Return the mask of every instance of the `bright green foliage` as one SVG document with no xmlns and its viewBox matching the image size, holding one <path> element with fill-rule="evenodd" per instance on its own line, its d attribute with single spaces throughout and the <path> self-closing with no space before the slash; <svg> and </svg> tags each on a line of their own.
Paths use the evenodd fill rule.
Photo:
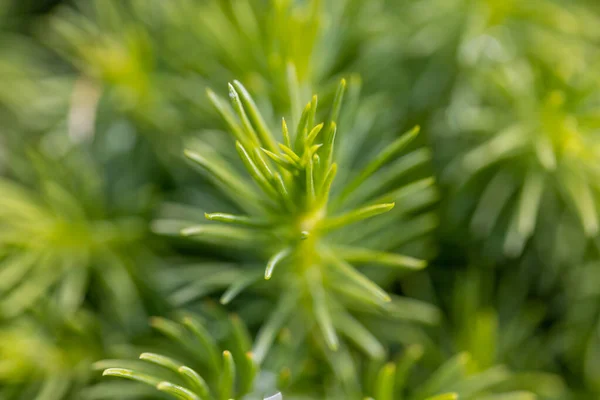
<svg viewBox="0 0 600 400">
<path fill-rule="evenodd" d="M 212 335 L 215 329 L 208 330 L 207 325 L 221 323 L 211 320 L 203 322 L 198 316 L 186 314 L 177 322 L 161 318 L 154 318 L 151 325 L 178 345 L 171 351 L 178 356 L 169 357 L 153 353 L 142 353 L 138 358 L 142 361 L 107 360 L 96 363 L 96 369 L 103 369 L 103 375 L 118 377 L 149 385 L 178 399 L 192 400 L 201 399 L 253 399 L 273 393 L 275 389 L 263 389 L 266 383 L 272 380 L 272 374 L 258 372 L 250 350 L 250 338 L 238 317 L 231 317 L 224 338 L 232 337 L 227 341 L 234 350 L 221 352 L 216 338 Z M 491 399 L 532 400 L 536 398 L 533 394 L 523 390 L 503 389 L 502 385 L 508 384 L 513 376 L 505 367 L 496 367 L 476 372 L 469 371 L 470 357 L 466 353 L 458 355 L 445 362 L 424 379 L 415 370 L 424 354 L 422 346 L 412 345 L 393 362 L 371 360 L 363 372 L 364 390 L 357 388 L 355 392 L 332 390 L 325 395 L 312 393 L 305 398 L 395 400 L 468 400 Z M 283 399 L 304 399 L 292 391 L 286 392 L 290 379 L 290 370 L 286 368 L 280 372 L 277 382 L 283 389 Z M 145 393 L 132 384 L 120 389 L 119 395 L 126 398 Z M 197 371 L 174 358 L 183 357 L 198 367 Z M 108 386 L 101 385 L 108 394 L 112 391 Z M 257 391 L 255 380 L 257 385 L 263 387 L 262 391 Z M 286 351 L 281 346 L 278 351 Z"/>
<path fill-rule="evenodd" d="M 385 22 L 391 26 L 382 35 L 385 40 L 393 32 L 400 38 L 394 50 L 401 58 L 419 62 L 421 67 L 417 71 L 412 101 L 417 103 L 419 107 L 438 107 L 447 104 L 447 94 L 458 76 L 476 75 L 479 67 L 523 58 L 552 67 L 553 74 L 561 79 L 569 80 L 586 71 L 589 64 L 597 63 L 598 49 L 597 44 L 600 37 L 597 14 L 589 12 L 576 1 L 548 0 L 521 1 L 513 0 L 415 0 L 406 2 L 389 2 L 394 11 Z M 393 18 L 397 15 L 402 15 L 404 24 L 393 24 Z"/>
<path fill-rule="evenodd" d="M 146 259 L 150 268 L 154 258 L 140 241 L 147 235 L 142 214 L 126 214 L 122 217 L 114 214 L 120 208 L 109 201 L 103 204 L 102 197 L 107 195 L 98 171 L 85 159 L 68 156 L 62 157 L 60 162 L 32 153 L 31 162 L 36 167 L 30 188 L 5 179 L 0 180 L 0 229 L 0 315 L 3 319 L 15 317 L 42 302 L 53 302 L 67 316 L 77 312 L 91 292 L 90 281 L 102 282 L 92 290 L 101 290 L 103 304 L 121 323 L 130 324 L 140 317 L 141 305 L 137 286 L 142 281 L 135 271 L 136 262 Z M 141 195 L 136 201 L 143 201 Z"/>
<path fill-rule="evenodd" d="M 45 130 L 65 117 L 72 90 L 72 77 L 56 75 L 46 67 L 52 58 L 44 49 L 26 38 L 16 35 L 4 37 L 0 45 L 0 114 L 3 118 L 0 122 L 3 132 L 3 139 L 22 136 L 31 131 Z M 46 107 L 48 103 L 55 104 L 52 108 Z"/>
<path fill-rule="evenodd" d="M 189 400 L 210 400 L 251 399 L 260 398 L 257 391 L 261 388 L 255 387 L 255 379 L 258 373 L 258 367 L 250 350 L 251 339 L 242 321 L 235 317 L 231 317 L 232 350 L 222 350 L 200 317 L 185 314 L 178 322 L 162 318 L 154 318 L 151 325 L 178 345 L 186 354 L 188 359 L 192 356 L 193 365 L 199 366 L 197 370 L 180 362 L 173 358 L 153 353 L 142 353 L 139 359 L 158 368 L 148 369 L 149 365 L 138 364 L 126 361 L 105 360 L 97 363 L 96 368 L 105 368 L 102 375 L 124 378 L 150 385 L 176 399 Z M 124 391 L 120 396 L 135 396 L 138 392 L 133 388 L 130 392 Z M 107 364 L 115 367 L 106 368 Z M 132 368 L 122 368 L 128 365 Z M 198 371 L 203 371 L 201 375 Z"/>
<path fill-rule="evenodd" d="M 560 335 L 556 336 L 557 345 L 563 347 L 569 367 L 585 381 L 587 390 L 582 390 L 577 399 L 593 398 L 598 396 L 600 389 L 598 355 L 600 351 L 600 337 L 598 333 L 600 324 L 598 301 L 600 295 L 597 284 L 599 276 L 598 262 L 594 260 L 570 268 L 566 275 L 564 304 L 565 308 L 565 316 L 561 323 Z"/>
<path fill-rule="evenodd" d="M 48 305 L 38 307 L 35 313 L 24 315 L 7 323 L 3 322 L 0 326 L 0 398 L 7 400 L 16 400 L 29 399 L 44 400 L 70 398 L 78 398 L 77 394 L 90 378 L 89 365 L 101 355 L 100 342 L 94 332 L 99 328 L 91 315 L 85 312 L 79 312 L 74 315 L 66 317 L 60 314 L 60 310 Z"/>
<path fill-rule="evenodd" d="M 0 400 L 81 400 L 197 398 L 261 400 L 281 390 L 284 400 L 451 400 L 588 400 L 600 397 L 600 352 L 598 294 L 598 121 L 600 6 L 596 0 L 8 0 L 0 2 Z M 151 383 L 103 378 L 89 368 L 95 360 L 111 358 L 94 366 Z M 201 330 L 193 333 L 185 316 L 164 319 L 176 309 L 199 312 Z M 203 305 L 218 300 L 240 317 L 232 319 Z M 241 319 L 249 327 L 247 335 L 232 329 Z M 189 164 L 202 171 L 202 180 L 185 164 L 184 146 Z M 157 329 L 145 331 L 149 312 Z M 424 132 L 403 132 L 418 123 Z M 142 360 L 126 361 L 143 352 Z"/>
<path fill-rule="evenodd" d="M 150 36 L 143 23 L 150 14 L 155 2 L 139 2 L 92 1 L 81 4 L 82 12 L 68 8 L 61 10 L 62 16 L 51 20 L 51 29 L 46 29 L 53 34 L 48 36 L 43 40 L 54 42 L 55 48 L 61 52 L 65 59 L 71 61 L 80 70 L 81 74 L 110 89 L 111 97 L 120 109 L 130 113 L 146 123 L 155 124 L 163 123 L 167 126 L 175 126 L 178 121 L 167 101 L 168 91 L 161 90 L 167 83 L 165 78 L 156 73 L 154 53 Z M 138 13 L 138 18 L 132 20 L 132 13 Z"/>
<path fill-rule="evenodd" d="M 414 378 L 402 380 L 406 398 L 411 399 L 410 394 L 419 387 L 425 378 L 436 374 L 435 370 L 445 370 L 444 364 L 456 364 L 455 371 L 460 378 L 449 379 L 448 384 L 437 388 L 441 391 L 458 392 L 463 396 L 476 399 L 509 396 L 542 399 L 563 399 L 566 395 L 565 385 L 557 375 L 545 372 L 555 368 L 553 356 L 561 344 L 560 340 L 540 333 L 544 320 L 549 318 L 555 307 L 528 299 L 526 290 L 514 291 L 516 287 L 529 287 L 531 276 L 500 276 L 497 271 L 484 265 L 479 265 L 456 274 L 451 280 L 443 271 L 431 272 L 432 277 L 422 277 L 427 283 L 415 281 L 420 293 L 425 293 L 430 285 L 442 284 L 452 288 L 452 297 L 446 298 L 438 304 L 442 311 L 440 326 L 433 337 L 398 325 L 378 326 L 374 333 L 387 343 L 401 343 L 406 350 L 395 362 L 404 365 L 404 360 L 411 359 L 420 360 L 415 369 Z M 369 377 L 366 387 L 373 388 L 374 372 L 361 372 L 357 375 Z M 383 365 L 383 360 L 374 363 L 380 369 Z M 467 389 L 471 384 L 473 389 Z"/>
<path fill-rule="evenodd" d="M 257 360 L 262 361 L 276 334 L 292 317 L 305 319 L 309 325 L 316 323 L 330 349 L 338 349 L 339 333 L 359 341 L 359 345 L 373 356 L 381 356 L 381 349 L 365 328 L 346 311 L 366 306 L 388 312 L 398 306 L 386 292 L 351 264 L 377 265 L 382 268 L 401 271 L 419 270 L 427 264 L 424 260 L 393 253 L 407 238 L 384 235 L 385 228 L 410 217 L 411 211 L 420 209 L 436 197 L 430 192 L 431 178 L 400 186 L 394 184 L 407 172 L 427 160 L 427 155 L 417 150 L 404 158 L 399 156 L 419 132 L 417 127 L 392 142 L 353 176 L 346 176 L 346 181 L 332 190 L 338 169 L 335 146 L 347 139 L 342 129 L 338 132 L 337 123 L 347 82 L 343 80 L 340 84 L 329 114 L 323 123 L 318 123 L 316 95 L 306 106 L 296 125 L 282 120 L 282 143 L 277 141 L 245 88 L 237 81 L 229 87 L 232 107 L 210 90 L 209 97 L 223 117 L 236 140 L 236 149 L 250 179 L 238 173 L 236 169 L 205 145 L 186 151 L 186 156 L 204 172 L 240 210 L 241 214 L 213 212 L 205 214 L 208 220 L 214 222 L 184 227 L 180 233 L 195 240 L 254 251 L 267 260 L 262 274 L 249 271 L 248 278 L 237 280 L 223 295 L 222 302 L 227 303 L 246 286 L 259 279 L 273 280 L 274 290 L 281 291 L 276 307 L 259 334 L 255 348 Z M 170 221 L 159 221 L 157 227 L 167 226 Z M 357 331 L 364 332 L 358 337 L 354 336 Z"/>
<path fill-rule="evenodd" d="M 548 336 L 536 334 L 544 320 L 552 311 L 551 306 L 540 302 L 528 300 L 526 292 L 516 296 L 512 288 L 520 285 L 525 278 L 505 277 L 496 281 L 494 276 L 497 272 L 492 269 L 472 267 L 457 276 L 452 284 L 456 291 L 452 300 L 446 330 L 448 338 L 452 338 L 452 348 L 456 351 L 468 352 L 470 360 L 466 367 L 470 373 L 483 373 L 488 370 L 506 369 L 500 366 L 509 365 L 513 366 L 513 372 L 505 378 L 506 387 L 525 389 L 535 393 L 539 398 L 560 399 L 565 395 L 564 385 L 556 375 L 540 372 L 551 363 L 553 358 L 539 355 L 556 351 L 556 345 Z M 493 288 L 494 284 L 498 284 L 498 289 Z"/>
<path fill-rule="evenodd" d="M 365 375 L 373 378 L 369 391 L 371 400 L 454 400 L 497 399 L 520 400 L 532 400 L 536 398 L 534 394 L 524 391 L 497 391 L 496 387 L 509 379 L 510 375 L 509 371 L 503 367 L 496 367 L 477 373 L 470 372 L 468 367 L 469 359 L 468 353 L 459 354 L 445 362 L 423 381 L 413 385 L 411 378 L 412 373 L 423 354 L 423 349 L 416 344 L 406 349 L 396 362 L 389 362 L 377 368 L 375 363 Z"/>
<path fill-rule="evenodd" d="M 345 46 L 336 29 L 341 22 L 340 17 L 349 6 L 314 0 L 303 2 L 285 0 L 255 1 L 251 0 L 206 2 L 186 0 L 163 1 L 149 0 L 116 1 L 95 0 L 88 2 L 80 2 L 76 8 L 64 7 L 59 10 L 58 17 L 50 21 L 51 36 L 44 38 L 83 74 L 105 87 L 119 109 L 166 134 L 185 134 L 205 122 L 205 116 L 199 120 L 193 117 L 199 110 L 210 111 L 202 94 L 205 87 L 211 83 L 216 85 L 234 78 L 241 78 L 265 105 L 270 104 L 278 112 L 296 108 L 298 99 L 286 95 L 289 77 L 296 79 L 299 93 L 310 95 L 315 84 L 327 83 Z"/>
<path fill-rule="evenodd" d="M 451 188 L 451 223 L 468 226 L 475 239 L 488 239 L 483 247 L 496 258 L 520 256 L 532 237 L 539 239 L 533 245 L 556 248 L 557 227 L 574 216 L 580 221 L 581 230 L 588 238 L 597 235 L 596 194 L 593 182 L 595 178 L 597 100 L 595 93 L 599 81 L 588 69 L 600 60 L 598 17 L 576 2 L 545 0 L 530 2 L 485 0 L 477 1 L 423 1 L 414 2 L 406 8 L 412 26 L 405 42 L 411 57 L 431 56 L 430 66 L 419 81 L 429 82 L 433 74 L 446 73 L 448 100 L 442 106 L 443 112 L 433 113 L 434 131 L 441 150 L 437 154 L 445 184 Z M 456 64 L 455 70 L 442 71 L 449 60 Z M 551 264 L 554 255 L 546 257 Z M 440 94 L 435 87 L 431 93 Z"/>
<path fill-rule="evenodd" d="M 512 257 L 519 255 L 530 237 L 534 234 L 539 216 L 554 203 L 560 203 L 579 220 L 581 229 L 589 238 L 598 233 L 598 213 L 595 205 L 598 194 L 594 184 L 600 167 L 598 160 L 599 150 L 596 136 L 598 112 L 598 99 L 592 89 L 597 83 L 587 81 L 566 83 L 555 80 L 543 70 L 519 61 L 481 72 L 479 77 L 456 90 L 454 100 L 449 109 L 449 124 L 454 130 L 476 138 L 472 147 L 450 163 L 445 172 L 448 177 L 465 182 L 480 173 L 490 177 L 481 192 L 479 200 L 471 217 L 470 227 L 478 237 L 488 237 L 496 227 L 506 209 L 510 208 L 503 246 L 505 254 Z"/>
<path fill-rule="evenodd" d="M 406 43 L 408 53 L 417 56 L 434 56 L 447 55 L 447 50 L 452 49 L 461 67 L 470 67 L 482 62 L 501 62 L 520 54 L 554 66 L 557 74 L 566 79 L 584 71 L 590 56 L 598 51 L 590 44 L 600 38 L 600 30 L 597 25 L 598 17 L 575 2 L 548 0 L 537 0 L 529 2 L 496 0 L 418 0 L 406 3 L 405 16 L 411 30 Z"/>
</svg>

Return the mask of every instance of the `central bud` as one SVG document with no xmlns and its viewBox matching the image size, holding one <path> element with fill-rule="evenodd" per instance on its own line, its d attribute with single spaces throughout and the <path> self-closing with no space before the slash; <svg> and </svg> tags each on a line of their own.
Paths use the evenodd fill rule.
<svg viewBox="0 0 600 400">
<path fill-rule="evenodd" d="M 311 233 L 317 228 L 319 224 L 326 216 L 326 212 L 324 208 L 319 208 L 315 210 L 304 214 L 299 217 L 298 221 L 297 226 L 302 236 L 306 236 Z"/>
</svg>

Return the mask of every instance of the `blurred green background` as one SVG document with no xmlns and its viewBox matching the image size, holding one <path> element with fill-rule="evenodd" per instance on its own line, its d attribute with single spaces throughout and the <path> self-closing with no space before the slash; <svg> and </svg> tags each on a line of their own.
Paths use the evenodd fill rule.
<svg viewBox="0 0 600 400">
<path fill-rule="evenodd" d="M 168 355 L 201 372 L 210 387 L 222 388 L 227 365 L 206 356 L 229 348 L 239 362 L 246 350 L 260 351 L 260 369 L 247 400 L 282 392 L 284 399 L 600 400 L 600 2 L 591 0 L 0 0 L 0 400 L 163 399 L 169 396 L 146 385 L 102 376 L 103 369 L 116 366 L 138 370 L 135 358 L 145 350 Z M 180 229 L 204 222 L 204 212 L 234 212 L 241 207 L 184 159 L 184 148 L 204 153 L 210 166 L 231 165 L 232 171 L 250 181 L 238 157 L 229 125 L 206 91 L 227 99 L 227 83 L 236 80 L 248 90 L 269 129 L 281 140 L 281 117 L 295 130 L 305 104 L 318 93 L 319 109 L 314 122 L 337 121 L 336 156 L 339 166 L 331 193 L 343 195 L 363 168 L 390 148 L 402 134 L 418 124 L 422 132 L 392 161 L 346 199 L 352 207 L 395 189 L 395 212 L 365 224 L 341 228 L 332 239 L 351 247 L 367 248 L 427 260 L 427 268 L 416 271 L 372 266 L 373 253 L 355 268 L 392 296 L 386 310 L 369 307 L 360 288 L 347 286 L 343 276 L 324 283 L 323 298 L 331 299 L 338 288 L 354 299 L 333 312 L 341 339 L 338 350 L 328 349 L 318 302 L 305 307 L 292 302 L 294 279 L 258 280 L 272 253 L 257 237 L 245 244 L 228 231 L 214 240 L 180 235 Z M 184 314 L 206 327 L 205 344 L 188 341 Z M 326 117 L 336 106 L 339 80 L 345 79 L 346 89 L 339 118 Z M 236 388 L 253 381 L 249 371 L 238 364 Z M 173 372 L 158 368 L 153 374 L 170 381 Z"/>
</svg>

